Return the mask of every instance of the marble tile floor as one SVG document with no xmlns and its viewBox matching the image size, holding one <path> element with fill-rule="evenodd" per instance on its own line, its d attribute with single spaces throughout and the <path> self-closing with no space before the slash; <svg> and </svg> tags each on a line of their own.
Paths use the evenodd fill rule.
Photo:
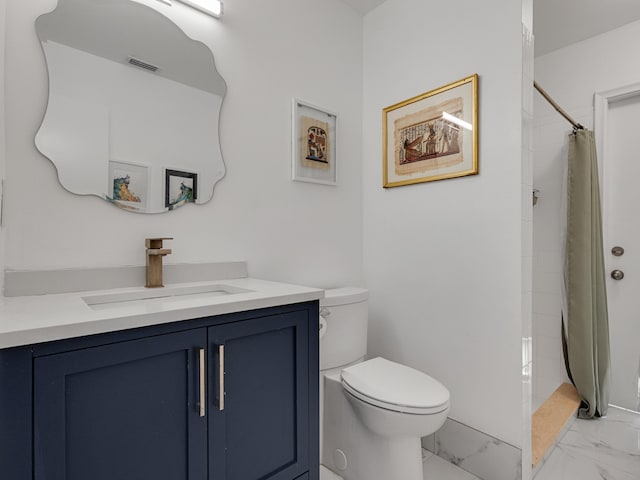
<svg viewBox="0 0 640 480">
<path fill-rule="evenodd" d="M 479 478 L 426 450 L 423 450 L 423 480 L 479 480 Z"/>
<path fill-rule="evenodd" d="M 477 477 L 454 465 L 428 451 L 423 449 L 422 451 L 423 461 L 423 480 L 479 480 Z M 322 466 L 320 476 L 321 480 L 341 480 L 341 478 Z"/>
<path fill-rule="evenodd" d="M 610 407 L 606 418 L 594 420 L 577 419 L 560 440 L 550 455 L 536 473 L 533 480 L 640 480 L 640 414 L 616 408 Z"/>
</svg>

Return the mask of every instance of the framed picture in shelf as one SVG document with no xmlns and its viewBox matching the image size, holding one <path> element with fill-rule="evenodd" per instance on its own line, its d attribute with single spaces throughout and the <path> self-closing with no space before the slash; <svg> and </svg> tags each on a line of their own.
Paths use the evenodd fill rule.
<svg viewBox="0 0 640 480">
<path fill-rule="evenodd" d="M 196 173 L 169 169 L 165 169 L 165 206 L 170 210 L 188 203 L 193 203 L 197 200 L 198 186 L 198 174 Z"/>
<path fill-rule="evenodd" d="M 398 103 L 383 109 L 383 187 L 386 188 L 478 174 L 478 75 L 475 74 L 455 82 Z"/>
<path fill-rule="evenodd" d="M 149 167 L 145 165 L 114 160 L 110 160 L 108 177 L 107 192 L 106 197 L 115 204 L 120 207 L 129 210 L 142 212 L 146 211 L 148 204 L 149 180 Z"/>
<path fill-rule="evenodd" d="M 337 185 L 336 129 L 337 114 L 294 98 L 293 102 L 292 133 L 292 180 L 329 185 Z"/>
</svg>

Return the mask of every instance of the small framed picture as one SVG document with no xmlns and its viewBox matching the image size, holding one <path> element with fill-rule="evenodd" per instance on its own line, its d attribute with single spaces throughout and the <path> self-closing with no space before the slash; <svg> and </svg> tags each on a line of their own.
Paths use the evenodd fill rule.
<svg viewBox="0 0 640 480">
<path fill-rule="evenodd" d="M 149 166 L 121 161 L 109 160 L 109 168 L 107 190 L 106 198 L 121 208 L 129 210 L 142 212 L 146 211 L 148 203 L 149 181 Z"/>
<path fill-rule="evenodd" d="M 478 74 L 468 77 L 385 108 L 383 112 L 383 187 L 386 188 L 478 174 Z"/>
<path fill-rule="evenodd" d="M 337 115 L 325 109 L 311 105 L 298 99 L 293 99 L 292 136 L 293 140 L 292 155 L 292 180 L 329 185 L 337 185 L 336 131 Z"/>
<path fill-rule="evenodd" d="M 170 210 L 189 203 L 193 203 L 197 200 L 198 184 L 198 174 L 196 173 L 169 169 L 165 169 L 165 206 Z"/>
</svg>

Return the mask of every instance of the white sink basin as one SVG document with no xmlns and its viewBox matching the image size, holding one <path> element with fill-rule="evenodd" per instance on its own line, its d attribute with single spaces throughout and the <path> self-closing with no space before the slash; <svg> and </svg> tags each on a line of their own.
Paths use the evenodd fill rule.
<svg viewBox="0 0 640 480">
<path fill-rule="evenodd" d="M 223 284 L 216 284 L 212 285 L 184 286 L 173 286 L 147 289 L 136 291 L 121 292 L 87 296 L 81 298 L 90 308 L 96 310 L 101 310 L 139 305 L 145 305 L 162 304 L 166 306 L 173 304 L 183 304 L 196 300 L 252 292 L 249 290 Z"/>
</svg>

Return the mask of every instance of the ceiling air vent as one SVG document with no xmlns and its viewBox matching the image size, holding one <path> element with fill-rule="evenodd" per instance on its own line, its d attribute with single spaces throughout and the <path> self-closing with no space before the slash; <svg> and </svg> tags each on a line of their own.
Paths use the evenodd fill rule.
<svg viewBox="0 0 640 480">
<path fill-rule="evenodd" d="M 128 59 L 128 63 L 137 67 L 153 72 L 159 71 L 159 67 L 143 61 L 134 57 L 129 56 Z"/>
</svg>

